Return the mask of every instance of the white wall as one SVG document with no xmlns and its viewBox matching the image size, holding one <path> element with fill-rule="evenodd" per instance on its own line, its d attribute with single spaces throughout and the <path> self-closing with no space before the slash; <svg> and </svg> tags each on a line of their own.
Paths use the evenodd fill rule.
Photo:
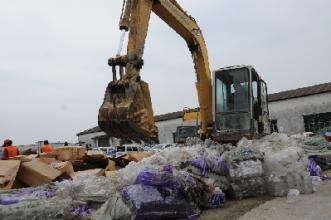
<svg viewBox="0 0 331 220">
<path fill-rule="evenodd" d="M 180 126 L 182 123 L 182 118 L 178 118 L 180 119 L 175 119 L 164 121 L 156 122 L 156 126 L 158 127 L 159 137 L 159 142 L 162 143 L 173 143 L 173 135 L 172 135 L 176 130 L 177 126 Z"/>
<path fill-rule="evenodd" d="M 331 112 L 331 92 L 327 92 L 329 93 L 325 93 L 296 98 L 278 101 L 269 103 L 270 119 L 272 120 L 277 119 L 277 123 L 279 132 L 284 132 L 290 134 L 295 134 L 305 132 L 303 115 L 318 114 L 318 113 Z"/>
<path fill-rule="evenodd" d="M 92 139 L 99 136 L 103 136 L 106 134 L 103 132 L 95 132 L 97 133 L 92 133 L 81 135 L 78 136 L 78 141 L 81 142 L 86 142 L 82 145 L 85 146 L 88 144 L 91 145 L 92 148 L 94 148 L 98 147 L 98 139 Z M 120 139 L 115 138 L 111 137 L 109 139 L 109 146 L 111 146 L 115 147 L 119 145 L 120 145 Z"/>
<path fill-rule="evenodd" d="M 95 140 L 96 139 L 91 139 L 97 136 L 101 136 L 106 134 L 103 132 L 95 132 L 97 133 L 93 133 L 81 135 L 78 136 L 78 142 L 86 142 L 82 145 L 85 146 L 88 144 L 91 145 L 92 148 L 95 148 L 97 144 Z"/>
</svg>

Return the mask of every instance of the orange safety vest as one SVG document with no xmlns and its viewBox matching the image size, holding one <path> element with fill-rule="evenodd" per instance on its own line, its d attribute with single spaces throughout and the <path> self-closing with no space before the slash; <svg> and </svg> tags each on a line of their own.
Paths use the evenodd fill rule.
<svg viewBox="0 0 331 220">
<path fill-rule="evenodd" d="M 18 156 L 19 153 L 18 150 L 16 146 L 8 146 L 4 148 L 4 155 L 8 157 L 6 159 L 12 158 Z"/>
<path fill-rule="evenodd" d="M 41 153 L 51 153 L 53 150 L 52 146 L 50 145 L 45 145 L 41 147 Z"/>
</svg>

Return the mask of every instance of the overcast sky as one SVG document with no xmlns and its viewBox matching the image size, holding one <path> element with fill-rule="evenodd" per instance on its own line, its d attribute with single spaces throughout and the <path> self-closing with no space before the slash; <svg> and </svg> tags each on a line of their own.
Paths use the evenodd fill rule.
<svg viewBox="0 0 331 220">
<path fill-rule="evenodd" d="M 0 0 L 0 80 L 1 84 L 0 101 L 0 140 L 9 137 L 17 144 L 26 144 L 45 139 L 52 141 L 77 141 L 76 133 L 97 125 L 97 113 L 103 99 L 105 89 L 111 77 L 111 70 L 107 65 L 107 60 L 116 53 L 120 33 L 117 26 L 120 15 L 122 0 Z M 180 0 L 181 5 L 197 20 L 203 32 L 208 47 L 211 69 L 238 64 L 252 64 L 268 84 L 270 93 L 327 82 L 331 81 L 330 63 L 331 43 L 331 0 L 290 0 L 286 1 L 272 0 L 192 0 L 188 1 Z M 152 15 L 144 56 L 145 64 L 142 70 L 142 78 L 150 84 L 151 95 L 155 114 L 159 114 L 181 110 L 185 107 L 197 107 L 197 95 L 194 84 L 195 75 L 190 54 L 184 41 L 155 15 Z"/>
</svg>

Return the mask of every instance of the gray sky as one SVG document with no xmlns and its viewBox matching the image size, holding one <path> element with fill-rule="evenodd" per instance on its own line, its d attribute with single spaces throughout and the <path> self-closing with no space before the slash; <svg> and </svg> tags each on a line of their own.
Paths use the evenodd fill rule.
<svg viewBox="0 0 331 220">
<path fill-rule="evenodd" d="M 115 54 L 120 34 L 117 27 L 122 1 L 115 0 L 0 0 L 0 79 L 2 91 L 0 93 L 0 140 L 9 137 L 17 144 L 26 144 L 45 139 L 52 141 L 77 141 L 76 133 L 97 125 L 97 111 L 102 102 L 105 89 L 111 77 L 111 70 L 107 65 L 107 59 Z M 331 45 L 331 2 L 327 0 L 291 0 L 287 1 L 271 0 L 266 1 L 260 0 L 192 0 L 188 1 L 180 0 L 181 5 L 197 20 L 204 34 L 208 46 L 211 69 L 238 64 L 252 64 L 268 84 L 270 93 L 331 81 L 331 75 L 329 69 Z M 184 41 L 157 17 L 152 15 L 144 56 L 145 64 L 142 70 L 142 79 L 149 82 L 155 114 L 160 114 L 180 110 L 185 106 L 194 107 L 198 106 L 195 85 L 195 75 L 190 54 Z"/>
</svg>

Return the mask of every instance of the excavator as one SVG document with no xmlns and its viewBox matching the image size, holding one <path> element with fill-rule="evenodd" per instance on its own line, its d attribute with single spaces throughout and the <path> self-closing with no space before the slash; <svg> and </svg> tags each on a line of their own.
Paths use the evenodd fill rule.
<svg viewBox="0 0 331 220">
<path fill-rule="evenodd" d="M 196 84 L 199 106 L 199 135 L 202 139 L 210 138 L 220 142 L 230 142 L 237 141 L 243 137 L 252 138 L 257 138 L 270 132 L 266 84 L 260 77 L 252 66 L 241 65 L 222 68 L 211 73 L 208 58 L 208 52 L 202 32 L 195 20 L 174 0 L 124 0 L 119 26 L 122 33 L 119 49 L 115 57 L 109 59 L 108 64 L 112 67 L 113 79 L 107 86 L 103 103 L 99 109 L 98 120 L 99 127 L 110 136 L 128 140 L 151 142 L 158 142 L 158 132 L 155 123 L 150 93 L 148 84 L 141 79 L 140 71 L 144 63 L 143 58 L 144 49 L 151 13 L 153 12 L 165 22 L 184 39 L 192 56 L 196 75 Z M 125 32 L 129 32 L 126 56 L 121 54 Z"/>
</svg>

